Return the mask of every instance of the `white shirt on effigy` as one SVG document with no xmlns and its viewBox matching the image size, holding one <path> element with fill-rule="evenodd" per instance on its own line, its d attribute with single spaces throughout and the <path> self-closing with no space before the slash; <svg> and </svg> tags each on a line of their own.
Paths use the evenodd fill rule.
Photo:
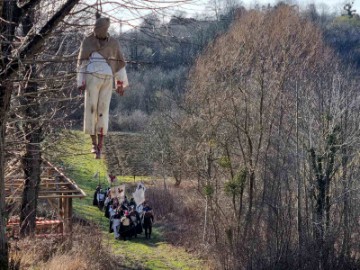
<svg viewBox="0 0 360 270">
<path fill-rule="evenodd" d="M 89 62 L 86 68 L 86 72 L 91 74 L 94 73 L 113 76 L 112 75 L 112 71 L 111 68 L 104 58 L 103 56 L 96 52 L 93 52 L 90 57 Z"/>
<path fill-rule="evenodd" d="M 88 74 L 92 74 L 96 73 L 97 74 L 108 75 L 113 76 L 113 74 L 111 68 L 104 57 L 100 54 L 97 52 L 93 52 L 90 57 L 88 61 L 83 64 L 78 71 L 77 76 L 77 85 L 78 87 L 85 84 L 85 75 Z M 115 79 L 120 80 L 121 80 L 120 70 L 114 75 Z"/>
</svg>

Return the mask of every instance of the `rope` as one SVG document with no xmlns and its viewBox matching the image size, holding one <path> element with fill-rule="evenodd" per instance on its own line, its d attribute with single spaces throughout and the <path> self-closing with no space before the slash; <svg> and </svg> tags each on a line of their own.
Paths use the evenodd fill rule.
<svg viewBox="0 0 360 270">
<path fill-rule="evenodd" d="M 101 17 L 102 9 L 102 4 L 101 0 L 97 0 L 96 2 L 96 6 L 97 12 L 96 10 L 95 18 L 98 19 Z"/>
</svg>

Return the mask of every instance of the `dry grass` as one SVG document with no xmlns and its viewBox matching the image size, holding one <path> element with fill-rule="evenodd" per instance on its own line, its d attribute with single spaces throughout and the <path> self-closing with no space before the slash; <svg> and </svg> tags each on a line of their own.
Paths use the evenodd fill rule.
<svg viewBox="0 0 360 270">
<path fill-rule="evenodd" d="M 184 246 L 186 250 L 191 252 L 193 254 L 201 255 L 205 249 L 198 244 L 202 242 L 202 235 L 204 212 L 204 201 L 203 199 L 197 190 L 196 184 L 190 181 L 186 181 L 181 184 L 179 188 L 169 184 L 165 191 L 161 183 L 157 183 L 148 190 L 147 197 L 155 212 L 157 219 L 161 219 L 161 223 L 167 225 L 161 229 L 165 234 L 165 238 L 174 245 L 180 246 Z"/>
<path fill-rule="evenodd" d="M 166 190 L 161 182 L 154 183 L 147 192 L 147 200 L 154 209 L 156 226 L 163 233 L 165 240 L 175 246 L 184 248 L 186 252 L 198 258 L 201 263 L 201 269 L 216 269 L 213 259 L 209 251 L 209 246 L 204 245 L 202 240 L 204 213 L 204 199 L 198 191 L 196 182 L 188 181 L 183 181 L 179 187 L 168 183 Z"/>
<path fill-rule="evenodd" d="M 34 239 L 28 238 L 11 243 L 10 255 L 11 259 L 11 269 L 50 269 L 54 270 L 59 269 L 63 270 L 96 269 L 124 269 L 121 263 L 124 258 L 121 256 L 116 256 L 105 247 L 102 243 L 102 234 L 96 226 L 74 226 L 73 235 L 65 240 L 43 239 Z"/>
<path fill-rule="evenodd" d="M 76 257 L 75 259 L 73 255 L 61 255 L 53 258 L 44 266 L 46 267 L 40 267 L 43 269 L 61 270 L 65 269 L 70 270 L 83 270 L 90 269 L 90 267 L 88 263 L 83 260 L 85 259 Z"/>
</svg>

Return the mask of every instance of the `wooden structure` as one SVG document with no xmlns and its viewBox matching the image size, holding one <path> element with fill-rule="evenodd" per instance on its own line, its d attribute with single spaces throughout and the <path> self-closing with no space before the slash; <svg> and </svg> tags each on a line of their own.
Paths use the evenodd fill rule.
<svg viewBox="0 0 360 270">
<path fill-rule="evenodd" d="M 40 187 L 38 196 L 38 200 L 45 200 L 50 207 L 56 212 L 56 219 L 47 220 L 41 218 L 37 218 L 36 223 L 36 235 L 41 236 L 45 236 L 49 234 L 69 234 L 72 230 L 72 198 L 82 198 L 86 196 L 85 192 L 72 180 L 66 176 L 56 167 L 48 161 L 43 160 Z M 7 203 L 13 203 L 22 199 L 22 195 L 25 179 L 18 176 L 22 174 L 13 173 L 5 177 L 5 191 Z M 9 232 L 14 235 L 18 233 L 20 219 L 15 217 L 14 217 L 9 219 L 7 227 Z"/>
</svg>

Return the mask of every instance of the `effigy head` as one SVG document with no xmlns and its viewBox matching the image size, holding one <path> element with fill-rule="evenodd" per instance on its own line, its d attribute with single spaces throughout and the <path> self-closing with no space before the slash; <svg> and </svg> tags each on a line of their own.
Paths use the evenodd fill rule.
<svg viewBox="0 0 360 270">
<path fill-rule="evenodd" d="M 96 36 L 97 37 L 101 39 L 106 38 L 108 34 L 107 33 L 108 30 L 110 26 L 110 19 L 106 17 L 101 17 L 97 19 L 94 26 L 94 32 Z"/>
</svg>

